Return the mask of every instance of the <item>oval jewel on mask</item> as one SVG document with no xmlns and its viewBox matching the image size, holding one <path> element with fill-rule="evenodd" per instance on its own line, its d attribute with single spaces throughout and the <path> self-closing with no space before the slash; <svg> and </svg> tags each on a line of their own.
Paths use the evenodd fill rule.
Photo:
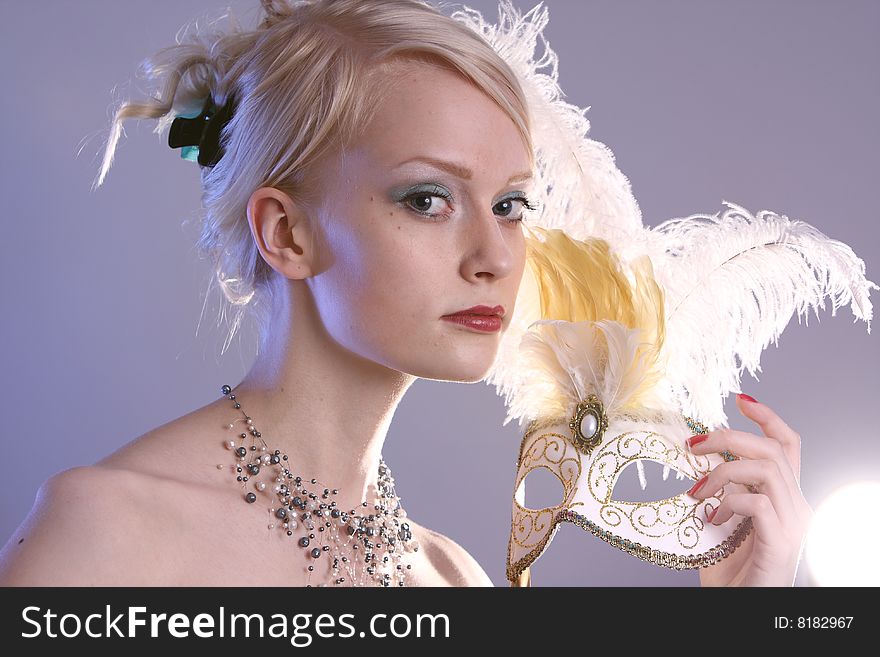
<svg viewBox="0 0 880 657">
<path fill-rule="evenodd" d="M 569 421 L 569 426 L 573 443 L 578 450 L 585 454 L 591 453 L 593 449 L 600 444 L 603 436 L 608 427 L 608 420 L 602 403 L 595 394 L 590 394 L 586 399 L 578 403 Z"/>
<path fill-rule="evenodd" d="M 580 431 L 584 438 L 589 439 L 594 437 L 598 430 L 598 418 L 591 412 L 586 412 L 582 418 L 580 424 Z"/>
</svg>

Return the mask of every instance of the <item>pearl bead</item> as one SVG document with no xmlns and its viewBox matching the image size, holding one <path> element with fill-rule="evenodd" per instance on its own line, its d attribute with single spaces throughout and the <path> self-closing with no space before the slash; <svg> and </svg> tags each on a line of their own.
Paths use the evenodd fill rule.
<svg viewBox="0 0 880 657">
<path fill-rule="evenodd" d="M 234 440 L 230 440 L 225 442 L 225 444 L 226 448 L 232 450 L 235 446 L 235 442 Z"/>
<path fill-rule="evenodd" d="M 271 463 L 271 456 L 267 454 L 266 454 L 262 456 L 262 462 L 267 465 Z"/>
<path fill-rule="evenodd" d="M 598 429 L 598 422 L 596 416 L 591 413 L 586 413 L 581 420 L 580 427 L 581 434 L 586 438 L 590 438 L 595 435 Z"/>
<path fill-rule="evenodd" d="M 227 429 L 233 429 L 234 426 L 233 423 L 229 423 L 227 426 Z"/>
<path fill-rule="evenodd" d="M 256 488 L 261 491 L 265 490 L 266 486 L 265 482 L 257 482 L 256 484 Z"/>
<path fill-rule="evenodd" d="M 217 468 L 218 470 L 222 470 L 224 467 L 224 465 L 222 464 L 217 464 Z"/>
</svg>

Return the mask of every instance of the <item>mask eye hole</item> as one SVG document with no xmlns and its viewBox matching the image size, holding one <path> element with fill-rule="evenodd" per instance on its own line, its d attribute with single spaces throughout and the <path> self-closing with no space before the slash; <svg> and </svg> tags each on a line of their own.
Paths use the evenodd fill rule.
<svg viewBox="0 0 880 657">
<path fill-rule="evenodd" d="M 628 463 L 620 473 L 612 491 L 611 500 L 619 502 L 644 503 L 675 497 L 688 491 L 693 485 L 693 480 L 670 465 L 649 459 L 639 459 Z M 638 473 L 641 465 L 643 477 Z"/>
<path fill-rule="evenodd" d="M 526 474 L 517 491 L 517 500 L 522 507 L 529 509 L 538 510 L 560 506 L 564 500 L 564 489 L 559 477 L 545 466 L 538 466 Z M 525 499 L 522 498 L 523 485 L 525 485 Z"/>
</svg>

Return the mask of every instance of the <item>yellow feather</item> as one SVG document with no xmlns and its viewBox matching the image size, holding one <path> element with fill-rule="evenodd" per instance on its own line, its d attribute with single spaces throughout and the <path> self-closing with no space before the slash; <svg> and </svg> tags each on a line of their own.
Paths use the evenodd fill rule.
<svg viewBox="0 0 880 657">
<path fill-rule="evenodd" d="M 562 230 L 532 226 L 526 238 L 527 259 L 537 286 L 542 319 L 563 320 L 572 322 L 610 320 L 627 327 L 641 329 L 641 342 L 636 360 L 628 367 L 627 375 L 641 369 L 643 379 L 624 407 L 637 408 L 663 375 L 661 352 L 665 334 L 665 315 L 663 290 L 653 276 L 653 269 L 649 256 L 642 256 L 629 264 L 630 278 L 608 242 L 600 239 L 575 240 Z"/>
</svg>

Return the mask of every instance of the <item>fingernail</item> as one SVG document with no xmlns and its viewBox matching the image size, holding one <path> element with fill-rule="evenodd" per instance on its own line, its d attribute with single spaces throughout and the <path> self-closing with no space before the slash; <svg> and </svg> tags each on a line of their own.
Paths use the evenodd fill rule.
<svg viewBox="0 0 880 657">
<path fill-rule="evenodd" d="M 713 519 L 718 509 L 719 508 L 715 507 L 707 514 L 707 520 L 711 523 Z"/>
<path fill-rule="evenodd" d="M 738 393 L 738 397 L 739 397 L 747 401 L 754 403 L 760 403 L 755 399 L 749 395 L 742 393 Z"/>
<path fill-rule="evenodd" d="M 692 488 L 688 492 L 689 495 L 693 495 L 705 482 L 709 474 L 703 476 L 700 480 L 698 480 Z"/>
<path fill-rule="evenodd" d="M 691 436 L 687 439 L 687 443 L 690 448 L 702 442 L 708 438 L 708 434 L 699 434 Z"/>
</svg>

